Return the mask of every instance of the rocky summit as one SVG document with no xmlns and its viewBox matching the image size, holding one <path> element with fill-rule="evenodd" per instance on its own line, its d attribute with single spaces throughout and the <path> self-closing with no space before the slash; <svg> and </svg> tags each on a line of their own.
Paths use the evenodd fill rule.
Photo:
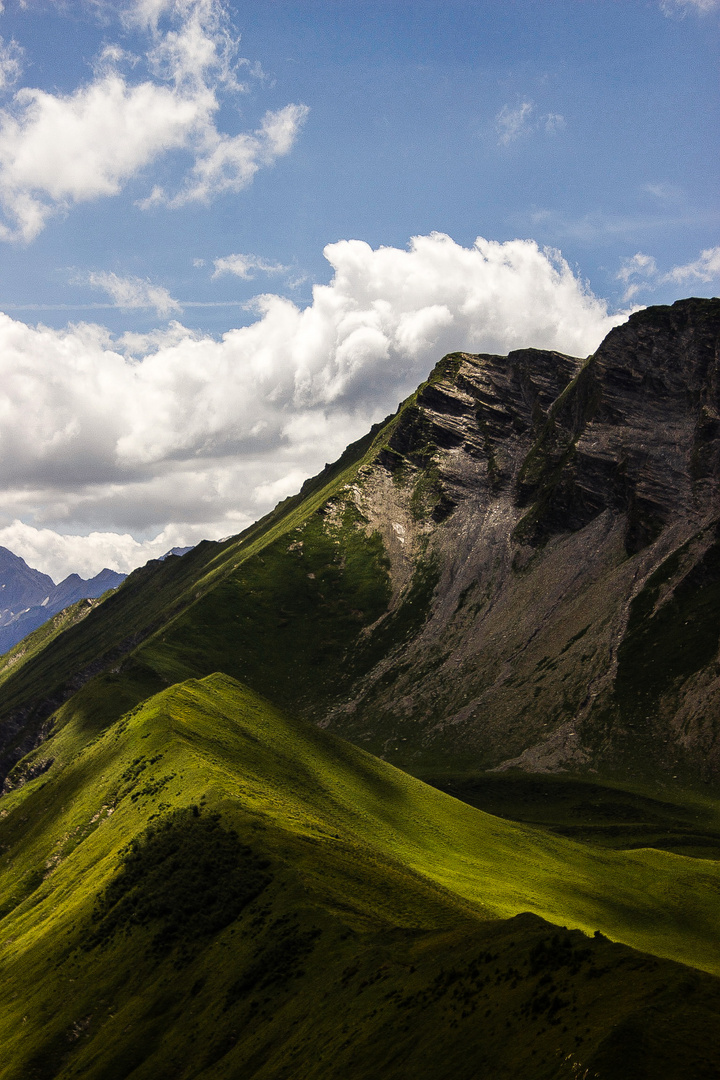
<svg viewBox="0 0 720 1080">
<path fill-rule="evenodd" d="M 670 772 L 704 780 L 717 778 L 720 760 L 717 725 L 720 574 L 720 463 L 720 301 L 689 300 L 635 314 L 585 360 L 525 349 L 505 357 L 459 354 L 444 358 L 398 423 L 374 462 L 364 467 L 349 498 L 382 538 L 395 588 L 390 608 L 408 601 L 408 583 L 422 571 L 433 584 L 425 589 L 423 626 L 369 672 L 350 699 L 329 712 L 322 722 L 404 764 L 444 760 L 464 768 L 592 771 L 633 776 Z"/>
</svg>

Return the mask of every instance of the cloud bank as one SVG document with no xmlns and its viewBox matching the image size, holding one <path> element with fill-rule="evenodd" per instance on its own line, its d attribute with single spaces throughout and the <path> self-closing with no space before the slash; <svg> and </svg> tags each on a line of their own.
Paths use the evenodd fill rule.
<svg viewBox="0 0 720 1080">
<path fill-rule="evenodd" d="M 255 298 L 256 320 L 216 339 L 194 333 L 173 321 L 167 329 L 115 339 L 101 326 L 80 323 L 59 331 L 0 316 L 0 506 L 0 541 L 56 577 L 75 569 L 94 573 L 106 564 L 124 571 L 174 545 L 236 533 L 333 458 L 416 386 L 445 352 L 455 350 L 502 352 L 530 345 L 586 356 L 625 315 L 609 315 L 605 303 L 592 295 L 557 252 L 542 250 L 530 239 L 501 243 L 480 238 L 467 249 L 443 234 L 416 237 L 406 250 L 350 240 L 328 245 L 324 254 L 335 272 L 329 285 L 315 285 L 312 303 L 303 309 L 281 295 L 265 294 Z M 108 275 L 104 287 L 123 293 Z"/>
</svg>

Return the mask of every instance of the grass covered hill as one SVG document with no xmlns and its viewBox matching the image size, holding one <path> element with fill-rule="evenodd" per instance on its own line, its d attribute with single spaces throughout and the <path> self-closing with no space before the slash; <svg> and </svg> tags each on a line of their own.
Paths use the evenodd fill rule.
<svg viewBox="0 0 720 1080">
<path fill-rule="evenodd" d="M 46 745 L 54 760 L 43 774 L 4 796 L 0 821 L 2 852 L 2 1078 L 247 1077 L 505 1077 L 618 1076 L 711 1077 L 720 1064 L 715 1036 L 720 1008 L 720 965 L 715 920 L 720 883 L 719 864 L 654 851 L 616 852 L 589 846 L 487 815 L 298 720 L 291 719 L 227 676 L 218 675 L 165 690 L 89 737 L 83 714 L 71 715 Z"/>
</svg>

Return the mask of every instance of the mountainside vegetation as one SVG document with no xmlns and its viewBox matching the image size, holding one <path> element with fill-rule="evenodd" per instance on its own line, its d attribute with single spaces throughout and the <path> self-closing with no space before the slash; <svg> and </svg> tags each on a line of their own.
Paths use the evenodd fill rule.
<svg viewBox="0 0 720 1080">
<path fill-rule="evenodd" d="M 702 1076 L 718 1058 L 712 1032 L 720 1003 L 720 966 L 716 925 L 720 864 L 651 851 L 615 852 L 581 844 L 477 811 L 314 727 L 287 717 L 227 676 L 216 675 L 164 690 L 90 739 L 79 714 L 46 744 L 55 756 L 43 774 L 5 796 L 2 812 L 5 1006 L 1 1022 L 5 1077 L 356 1076 L 477 1076 L 479 1062 L 488 1076 L 631 1075 L 614 1071 L 641 1056 L 648 1075 Z"/>
<path fill-rule="evenodd" d="M 692 300 L 635 314 L 585 360 L 528 349 L 504 357 L 451 353 L 400 409 L 244 534 L 142 567 L 105 598 L 71 606 L 0 657 L 0 943 L 2 1080 L 83 1076 L 94 1078 L 528 1078 L 713 1077 L 718 1073 L 720 862 L 718 695 L 720 691 L 720 301 Z"/>
</svg>

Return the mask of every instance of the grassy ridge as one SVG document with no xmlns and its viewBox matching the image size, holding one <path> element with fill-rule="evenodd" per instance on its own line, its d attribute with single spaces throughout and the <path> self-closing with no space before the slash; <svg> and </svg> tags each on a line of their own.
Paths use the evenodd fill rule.
<svg viewBox="0 0 720 1080">
<path fill-rule="evenodd" d="M 34 821 L 35 827 L 16 825 L 13 840 L 23 851 L 4 878 L 5 891 L 24 866 L 37 868 L 66 849 L 50 845 L 39 823 L 50 817 L 57 832 L 86 836 L 85 810 L 122 806 L 132 834 L 145 823 L 144 809 L 169 810 L 216 788 L 218 798 L 232 798 L 252 813 L 270 816 L 283 829 L 321 838 L 338 837 L 412 869 L 494 917 L 529 911 L 555 922 L 567 921 L 589 932 L 597 930 L 637 947 L 720 973 L 720 948 L 715 937 L 720 864 L 652 850 L 616 851 L 586 846 L 527 825 L 495 818 L 454 799 L 333 736 L 285 716 L 227 676 L 217 675 L 165 691 L 88 743 L 82 715 L 77 724 L 70 720 L 36 755 L 54 759 L 48 771 L 3 799 L 2 834 L 7 835 L 11 822 Z M 138 764 L 127 763 L 127 754 L 139 752 Z M 57 805 L 70 808 L 57 821 Z M 113 815 L 112 832 L 121 820 Z M 608 897 L 607 880 L 614 881 Z"/>
<path fill-rule="evenodd" d="M 104 671 L 130 666 L 123 679 L 121 711 L 173 681 L 217 670 L 225 659 L 228 670 L 237 675 L 237 648 L 220 650 L 215 660 L 206 654 L 225 644 L 235 629 L 234 613 L 224 610 L 237 591 L 239 568 L 255 556 L 254 574 L 262 563 L 262 551 L 277 545 L 287 533 L 303 528 L 356 475 L 359 468 L 374 458 L 397 425 L 403 406 L 396 415 L 373 427 L 366 437 L 349 446 L 337 461 L 306 482 L 298 494 L 281 502 L 274 510 L 240 534 L 220 543 L 204 541 L 183 557 L 151 562 L 131 574 L 123 584 L 89 611 L 83 610 L 31 635 L 0 661 L 0 779 L 34 743 L 50 715 L 81 687 Z M 182 655 L 188 614 L 205 596 L 226 582 L 228 588 L 216 601 L 226 622 L 223 628 L 214 622 L 213 647 Z M 90 692 L 90 698 L 103 703 L 95 711 L 111 713 L 119 680 L 109 677 L 109 693 L 101 683 Z M 182 618 L 179 645 L 172 646 L 155 671 L 155 660 L 169 628 Z M 155 646 L 147 659 L 127 660 L 145 640 Z M 387 587 L 382 569 L 373 588 Z M 211 622 L 219 613 L 215 610 L 209 611 Z M 370 550 L 370 562 L 378 556 Z M 169 677 L 168 667 L 176 671 Z"/>
<path fill-rule="evenodd" d="M 64 1077 L 256 1077 L 407 1076 L 408 1061 L 418 1077 L 572 1076 L 569 1065 L 618 1060 L 628 1053 L 617 1025 L 640 1029 L 650 1062 L 671 1036 L 678 1064 L 664 1076 L 698 1076 L 714 1054 L 707 1035 L 719 1010 L 716 979 L 576 931 L 558 934 L 538 914 L 715 970 L 720 966 L 714 927 L 720 867 L 654 852 L 602 852 L 491 817 L 306 724 L 288 718 L 227 676 L 217 675 L 166 690 L 89 739 L 84 722 L 71 718 L 42 749 L 54 759 L 44 773 L 3 798 L 0 831 L 2 850 L 2 1010 L 3 1080 Z M 696 1009 L 677 1010 L 679 988 L 695 995 Z"/>
<path fill-rule="evenodd" d="M 352 654 L 364 627 L 376 621 L 385 611 L 391 598 L 386 559 L 379 535 L 368 536 L 358 525 L 357 514 L 346 506 L 338 506 L 335 520 L 316 513 L 244 561 L 166 631 L 139 650 L 139 659 L 169 683 L 221 669 L 271 697 L 278 705 L 318 709 L 329 694 L 338 694 L 342 682 L 357 674 L 357 657 Z"/>
</svg>

